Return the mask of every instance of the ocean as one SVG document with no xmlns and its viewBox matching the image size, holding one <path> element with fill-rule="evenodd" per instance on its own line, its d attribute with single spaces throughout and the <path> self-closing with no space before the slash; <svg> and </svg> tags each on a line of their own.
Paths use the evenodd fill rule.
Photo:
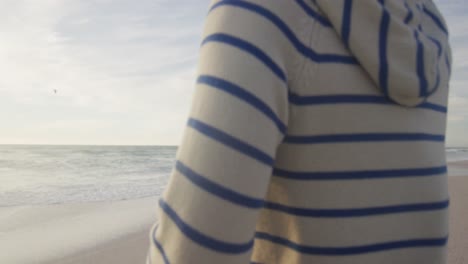
<svg viewBox="0 0 468 264">
<path fill-rule="evenodd" d="M 133 199 L 160 195 L 166 185 L 175 160 L 177 147 L 173 146 L 56 146 L 34 145 L 0 145 L 0 207 L 22 205 L 71 203 Z M 468 148 L 447 148 L 447 161 L 468 160 Z"/>
<path fill-rule="evenodd" d="M 166 184 L 173 165 L 177 148 L 172 146 L 58 146 L 0 145 L 0 206 L 6 206 L 36 204 L 48 204 L 131 199 L 159 195 Z"/>
</svg>

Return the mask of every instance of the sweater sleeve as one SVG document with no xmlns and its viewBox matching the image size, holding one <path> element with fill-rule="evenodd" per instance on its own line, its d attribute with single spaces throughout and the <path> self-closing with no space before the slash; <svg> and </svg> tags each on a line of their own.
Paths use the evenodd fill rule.
<svg viewBox="0 0 468 264">
<path fill-rule="evenodd" d="M 175 165 L 164 193 L 159 202 L 158 214 L 159 220 L 150 233 L 151 246 L 148 255 L 148 263 L 205 263 L 249 263 L 254 242 L 256 220 L 268 188 L 277 149 L 285 134 L 288 115 L 288 94 L 284 66 L 285 52 L 280 44 L 285 42 L 273 39 L 280 34 L 257 13 L 250 10 L 255 2 L 266 4 L 261 1 L 213 1 L 206 19 L 200 55 L 194 98 L 182 141 L 177 152 Z"/>
</svg>

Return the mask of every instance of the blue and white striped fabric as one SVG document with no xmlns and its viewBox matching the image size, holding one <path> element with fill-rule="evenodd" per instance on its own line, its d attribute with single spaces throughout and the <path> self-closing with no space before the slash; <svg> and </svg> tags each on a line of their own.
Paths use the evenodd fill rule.
<svg viewBox="0 0 468 264">
<path fill-rule="evenodd" d="M 261 263 L 302 264 L 306 263 L 345 264 L 357 263 L 402 264 L 445 264 L 449 199 L 444 145 L 451 58 L 447 27 L 436 6 L 429 0 L 270 0 L 219 0 L 212 3 L 207 18 L 201 50 L 196 91 L 185 134 L 177 154 L 177 161 L 166 190 L 159 203 L 159 220 L 151 232 L 148 263 L 221 263 L 226 264 Z"/>
</svg>

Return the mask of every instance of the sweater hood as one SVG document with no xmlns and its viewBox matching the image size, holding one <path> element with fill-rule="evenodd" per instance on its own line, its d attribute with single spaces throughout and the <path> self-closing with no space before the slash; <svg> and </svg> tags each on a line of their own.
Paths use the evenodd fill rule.
<svg viewBox="0 0 468 264">
<path fill-rule="evenodd" d="M 344 44 L 371 78 L 384 94 L 397 104 L 413 107 L 422 103 L 441 86 L 447 86 L 449 75 L 449 56 L 448 33 L 446 25 L 436 6 L 429 0 L 325 0 L 314 0 L 318 6 L 331 23 L 334 29 L 340 36 Z"/>
</svg>

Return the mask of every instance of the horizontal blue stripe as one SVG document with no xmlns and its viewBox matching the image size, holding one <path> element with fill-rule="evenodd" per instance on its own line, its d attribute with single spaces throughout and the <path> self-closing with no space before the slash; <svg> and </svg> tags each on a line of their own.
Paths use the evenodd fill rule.
<svg viewBox="0 0 468 264">
<path fill-rule="evenodd" d="M 443 209 L 448 206 L 448 201 L 432 203 L 408 204 L 381 207 L 365 208 L 337 209 L 319 209 L 301 208 L 293 207 L 271 202 L 264 202 L 263 200 L 250 197 L 222 186 L 198 174 L 179 161 L 176 161 L 176 169 L 193 183 L 202 189 L 222 199 L 244 207 L 258 209 L 264 207 L 271 210 L 280 211 L 289 214 L 308 217 L 356 217 L 372 215 L 399 213 L 407 212 L 426 211 Z"/>
<path fill-rule="evenodd" d="M 170 263 L 166 254 L 161 244 L 157 241 L 156 236 L 156 228 L 154 228 L 152 236 L 153 242 L 156 246 L 162 257 L 165 264 L 170 264 Z M 151 258 L 151 254 L 148 254 L 150 258 Z"/>
<path fill-rule="evenodd" d="M 303 96 L 302 96 L 289 92 L 289 102 L 296 105 L 311 105 L 334 104 L 375 104 L 392 105 L 396 105 L 391 100 L 386 97 L 377 95 L 354 95 L 350 94 L 330 95 Z M 417 107 L 423 108 L 439 112 L 446 113 L 447 112 L 447 108 L 443 106 L 431 103 L 425 102 Z"/>
<path fill-rule="evenodd" d="M 274 122 L 280 132 L 284 134 L 286 130 L 286 126 L 269 106 L 260 99 L 253 94 L 247 90 L 233 83 L 223 79 L 217 77 L 206 75 L 202 75 L 198 77 L 197 83 L 201 84 L 205 84 L 217 89 L 221 90 L 240 99 L 253 107 L 262 113 L 272 121 Z M 274 89 L 273 87 L 270 89 Z"/>
<path fill-rule="evenodd" d="M 315 105 L 328 104 L 351 103 L 360 103 L 367 104 L 365 103 L 374 104 L 393 104 L 390 100 L 383 96 L 371 95 L 350 95 L 346 94 L 336 95 L 325 95 L 305 96 L 301 96 L 293 93 L 289 93 L 289 99 L 290 103 L 298 105 Z"/>
<path fill-rule="evenodd" d="M 262 62 L 266 66 L 279 78 L 284 82 L 286 82 L 286 76 L 282 69 L 264 52 L 259 48 L 248 42 L 239 38 L 226 34 L 220 33 L 210 35 L 203 40 L 202 45 L 206 44 L 208 42 L 219 42 L 227 44 L 238 48 L 248 53 L 256 58 Z"/>
<path fill-rule="evenodd" d="M 275 14 L 261 6 L 248 2 L 240 0 L 224 0 L 215 4 L 210 10 L 210 12 L 218 7 L 227 5 L 245 9 L 253 12 L 267 19 L 275 25 L 289 40 L 298 51 L 305 56 L 310 59 L 318 63 L 333 63 L 354 64 L 358 64 L 357 60 L 352 56 L 332 54 L 320 54 L 316 52 L 302 43 L 294 34 L 288 26 L 278 17 Z"/>
<path fill-rule="evenodd" d="M 445 27 L 440 18 L 428 9 L 427 8 L 426 6 L 423 6 L 422 11 L 429 16 L 440 29 L 446 34 L 448 34 L 448 30 Z"/>
<path fill-rule="evenodd" d="M 330 218 L 359 217 L 375 215 L 379 215 L 401 213 L 407 213 L 425 211 L 431 211 L 444 209 L 449 206 L 449 200 L 431 203 L 407 204 L 380 207 L 362 208 L 338 209 L 318 209 L 300 208 L 282 205 L 277 203 L 265 202 L 265 208 L 276 211 L 280 211 L 291 215 L 295 215 L 305 217 Z"/>
<path fill-rule="evenodd" d="M 334 143 L 361 142 L 379 142 L 402 141 L 429 141 L 442 142 L 445 140 L 445 136 L 441 135 L 421 133 L 364 133 L 360 134 L 356 133 L 357 134 L 343 134 L 325 135 L 303 136 L 294 136 L 288 135 L 285 137 L 283 142 L 293 144 L 311 144 Z"/>
<path fill-rule="evenodd" d="M 191 118 L 188 122 L 188 126 L 189 126 L 210 138 L 217 141 L 254 159 L 269 166 L 272 166 L 274 162 L 274 159 L 266 153 L 249 144 L 242 141 L 220 130 L 202 122 L 198 120 Z"/>
<path fill-rule="evenodd" d="M 448 207 L 448 201 L 432 203 L 408 204 L 381 207 L 365 208 L 335 209 L 321 209 L 301 208 L 293 207 L 271 202 L 263 202 L 265 200 L 253 198 L 235 191 L 229 189 L 218 184 L 195 172 L 178 160 L 176 163 L 176 169 L 198 187 L 222 199 L 244 207 L 256 209 L 264 207 L 271 210 L 280 211 L 289 214 L 310 217 L 356 217 L 372 215 L 422 211 L 438 210 Z"/>
<path fill-rule="evenodd" d="M 240 244 L 234 243 L 230 243 L 218 240 L 207 236 L 190 226 L 182 220 L 172 208 L 164 201 L 160 198 L 159 204 L 161 208 L 166 214 L 176 225 L 183 234 L 196 243 L 200 245 L 218 252 L 230 254 L 237 254 L 244 253 L 250 250 L 254 243 L 253 238 L 250 242 Z"/>
<path fill-rule="evenodd" d="M 273 171 L 273 175 L 279 177 L 297 180 L 349 180 L 372 179 L 390 178 L 407 177 L 419 177 L 441 175 L 447 173 L 447 166 L 441 166 L 439 167 L 418 168 L 404 169 L 373 170 L 353 171 L 341 171 L 319 172 L 304 172 L 292 171 L 276 168 Z"/>
<path fill-rule="evenodd" d="M 353 171 L 341 171 L 319 172 L 304 172 L 292 171 L 276 168 L 273 171 L 273 175 L 277 177 L 298 180 L 349 180 L 372 179 L 387 178 L 410 177 L 419 177 L 441 175 L 447 173 L 447 166 L 442 166 L 440 167 L 419 168 L 405 169 L 375 170 Z"/>
<path fill-rule="evenodd" d="M 439 238 L 416 239 L 379 243 L 359 246 L 345 247 L 333 247 L 311 246 L 302 245 L 281 237 L 262 232 L 257 232 L 254 238 L 273 242 L 271 243 L 279 244 L 301 253 L 315 255 L 352 255 L 369 253 L 390 250 L 409 248 L 434 247 L 441 247 L 447 244 L 448 237 Z"/>
<path fill-rule="evenodd" d="M 447 113 L 447 107 L 446 107 L 439 105 L 427 102 L 425 102 L 418 106 L 419 108 L 423 108 L 432 110 L 437 111 L 443 113 Z"/>
<path fill-rule="evenodd" d="M 193 183 L 202 189 L 218 197 L 233 203 L 239 205 L 250 208 L 256 208 L 254 209 L 262 208 L 264 203 L 263 199 L 252 198 L 227 188 L 210 180 L 194 171 L 180 161 L 176 161 L 176 169 L 183 175 Z"/>
<path fill-rule="evenodd" d="M 330 21 L 325 17 L 321 15 L 316 11 L 314 10 L 303 1 L 305 0 L 296 0 L 296 3 L 298 3 L 298 5 L 302 7 L 302 8 L 309 16 L 313 18 L 323 26 L 326 27 L 332 27 L 332 25 Z"/>
</svg>

